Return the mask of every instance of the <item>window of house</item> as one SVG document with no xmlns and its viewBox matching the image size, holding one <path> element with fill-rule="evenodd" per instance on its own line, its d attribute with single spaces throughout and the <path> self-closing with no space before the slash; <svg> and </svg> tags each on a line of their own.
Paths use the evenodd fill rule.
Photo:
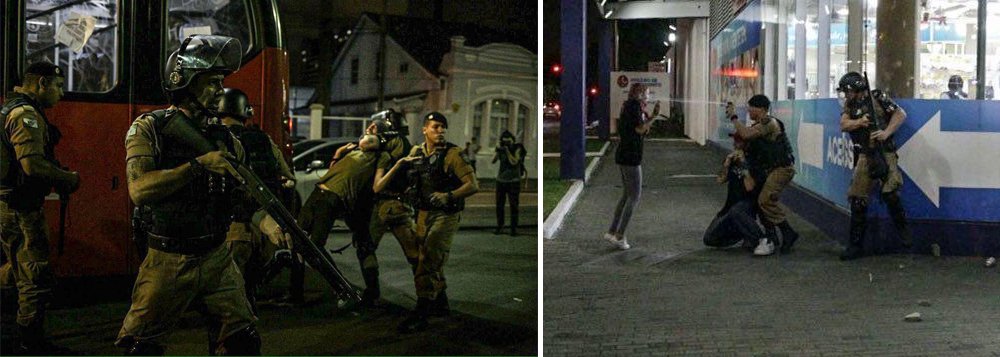
<svg viewBox="0 0 1000 357">
<path fill-rule="evenodd" d="M 511 112 L 513 108 L 511 100 L 493 100 L 489 116 L 490 124 L 489 147 L 495 147 L 498 145 L 500 136 L 504 131 L 510 129 L 514 113 Z"/>
<path fill-rule="evenodd" d="M 355 85 L 353 84 L 358 84 L 359 74 L 359 59 L 354 57 L 351 61 L 350 70 L 350 84 Z"/>
<path fill-rule="evenodd" d="M 479 140 L 481 146 L 483 136 L 482 129 L 482 125 L 485 111 L 486 111 L 487 102 L 484 101 L 476 105 L 474 110 L 473 119 L 473 136 Z"/>
<path fill-rule="evenodd" d="M 518 104 L 518 113 L 517 117 L 515 137 L 518 141 L 522 143 L 527 142 L 528 136 L 529 136 L 528 125 L 529 110 L 528 107 L 522 104 Z"/>
<path fill-rule="evenodd" d="M 404 62 L 399 65 L 399 73 L 407 73 L 409 68 L 409 64 L 408 62 Z"/>
<path fill-rule="evenodd" d="M 106 92 L 111 90 L 118 80 L 119 22 L 120 13 L 117 0 L 110 0 L 99 2 L 64 1 L 28 2 L 25 6 L 25 22 L 24 41 L 26 49 L 24 69 L 30 64 L 41 61 L 48 61 L 59 66 L 65 71 L 66 90 L 72 92 Z"/>
</svg>

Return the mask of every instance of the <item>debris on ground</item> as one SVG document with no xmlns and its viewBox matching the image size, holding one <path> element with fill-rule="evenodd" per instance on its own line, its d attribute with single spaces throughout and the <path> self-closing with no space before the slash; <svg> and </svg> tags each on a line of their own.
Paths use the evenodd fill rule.
<svg viewBox="0 0 1000 357">
<path fill-rule="evenodd" d="M 919 300 L 918 303 L 919 306 L 923 306 L 926 307 L 931 306 L 931 302 L 928 300 Z"/>
<path fill-rule="evenodd" d="M 915 312 L 910 314 L 905 317 L 905 321 L 910 322 L 918 322 L 922 321 L 921 315 L 919 312 Z"/>
</svg>

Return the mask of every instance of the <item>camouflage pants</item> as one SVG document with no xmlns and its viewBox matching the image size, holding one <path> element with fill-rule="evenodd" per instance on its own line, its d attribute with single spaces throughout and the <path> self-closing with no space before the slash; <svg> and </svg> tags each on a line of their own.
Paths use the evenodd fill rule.
<svg viewBox="0 0 1000 357">
<path fill-rule="evenodd" d="M 414 270 L 418 262 L 419 250 L 414 229 L 413 210 L 410 206 L 399 200 L 391 199 L 378 200 L 372 212 L 370 230 L 371 237 L 376 247 L 380 244 L 381 238 L 390 231 L 395 236 L 401 247 L 407 260 Z M 377 259 L 373 253 L 368 262 L 363 262 L 366 268 L 378 268 Z"/>
<path fill-rule="evenodd" d="M 438 293 L 446 289 L 443 267 L 448 258 L 453 237 L 459 227 L 461 212 L 447 213 L 440 211 L 428 211 L 420 210 L 417 217 L 416 230 L 419 249 L 418 263 L 415 270 L 414 277 L 416 292 L 417 296 L 434 300 Z"/>
<path fill-rule="evenodd" d="M 762 215 L 768 222 L 776 225 L 781 223 L 786 220 L 784 209 L 779 204 L 780 198 L 780 194 L 790 183 L 796 172 L 792 166 L 774 168 L 769 172 L 758 197 L 758 203 L 761 209 Z"/>
<path fill-rule="evenodd" d="M 276 246 L 270 243 L 260 230 L 251 223 L 233 222 L 228 230 L 225 244 L 229 251 L 238 269 L 243 276 L 248 298 L 253 302 L 253 293 L 263 276 L 263 268 L 274 255 L 277 250 Z"/>
<path fill-rule="evenodd" d="M 209 333 L 220 343 L 231 335 L 252 325 L 256 319 L 245 294 L 242 277 L 225 245 L 220 246 L 203 255 L 188 255 L 168 253 L 154 249 L 150 249 L 140 268 L 133 291 L 131 307 L 125 318 L 116 343 L 120 347 L 129 347 L 135 339 L 158 344 L 163 340 L 188 308 L 201 312 L 209 322 Z"/>
<path fill-rule="evenodd" d="M 55 284 L 55 278 L 49 264 L 49 250 L 48 229 L 42 208 L 35 210 L 17 210 L 10 208 L 6 202 L 0 201 L 0 239 L 3 251 L 9 261 L 9 265 L 5 265 L 3 274 L 14 279 L 18 292 L 17 324 L 26 326 L 44 321 L 45 308 L 51 296 L 52 289 Z"/>
<path fill-rule="evenodd" d="M 867 154 L 861 153 L 858 158 L 855 166 L 851 183 L 848 192 L 848 198 L 859 198 L 867 201 L 871 190 L 877 181 L 869 177 L 868 168 L 868 159 Z M 888 177 L 881 182 L 880 193 L 889 193 L 897 190 L 903 185 L 902 177 L 897 165 L 898 155 L 894 152 L 883 153 L 888 165 Z"/>
</svg>

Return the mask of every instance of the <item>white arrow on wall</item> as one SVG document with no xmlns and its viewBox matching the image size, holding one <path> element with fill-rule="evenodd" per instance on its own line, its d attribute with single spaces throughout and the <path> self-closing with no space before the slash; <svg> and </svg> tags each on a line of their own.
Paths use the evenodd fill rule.
<svg viewBox="0 0 1000 357">
<path fill-rule="evenodd" d="M 940 110 L 899 149 L 899 165 L 936 207 L 940 207 L 940 187 L 965 188 L 979 188 L 1000 189 L 1000 160 L 995 155 L 1000 152 L 1000 133 L 984 132 L 951 132 L 941 131 Z"/>
</svg>

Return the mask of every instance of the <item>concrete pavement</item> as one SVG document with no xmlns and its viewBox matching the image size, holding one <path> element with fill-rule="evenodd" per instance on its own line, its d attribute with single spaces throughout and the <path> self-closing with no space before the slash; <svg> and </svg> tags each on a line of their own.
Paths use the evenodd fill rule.
<svg viewBox="0 0 1000 357">
<path fill-rule="evenodd" d="M 303 307 L 261 306 L 258 327 L 263 340 L 264 355 L 347 354 L 437 354 L 458 355 L 481 354 L 537 354 L 537 254 L 536 227 L 526 227 L 533 234 L 511 237 L 506 235 L 496 236 L 486 230 L 463 230 L 455 237 L 446 270 L 449 285 L 448 292 L 453 313 L 451 317 L 431 319 L 432 329 L 422 333 L 401 336 L 395 329 L 415 303 L 412 276 L 399 247 L 391 235 L 385 236 L 379 250 L 383 296 L 389 304 L 386 308 L 362 313 L 341 310 L 331 301 L 329 287 L 313 270 L 307 270 L 306 297 L 309 302 Z M 130 279 L 117 278 L 91 284 L 64 281 L 61 285 L 62 295 L 50 312 L 48 327 L 53 342 L 86 354 L 117 355 L 122 351 L 112 346 L 129 305 Z M 206 336 L 200 315 L 189 311 L 167 340 L 169 355 L 197 355 L 206 353 Z M 353 250 L 333 257 L 352 283 L 362 282 Z M 287 290 L 287 273 L 283 273 L 264 293 L 278 295 Z M 346 235 L 334 233 L 327 248 L 339 247 L 350 241 Z M 11 314 L 4 310 L 5 321 Z"/>
<path fill-rule="evenodd" d="M 983 268 L 979 258 L 958 257 L 936 258 L 924 255 L 893 255 L 864 258 L 850 263 L 837 260 L 840 245 L 792 212 L 790 222 L 803 236 L 790 255 L 755 258 L 742 249 L 712 249 L 701 245 L 704 230 L 725 199 L 725 187 L 704 176 L 718 173 L 723 157 L 720 153 L 689 143 L 648 141 L 644 158 L 644 192 L 626 233 L 633 249 L 619 252 L 601 239 L 621 190 L 620 175 L 612 160 L 603 160 L 555 239 L 544 241 L 544 315 L 543 340 L 545 356 L 648 355 L 952 355 L 1000 356 L 1000 270 Z M 904 322 L 905 315 L 920 311 L 923 322 Z"/>
</svg>

